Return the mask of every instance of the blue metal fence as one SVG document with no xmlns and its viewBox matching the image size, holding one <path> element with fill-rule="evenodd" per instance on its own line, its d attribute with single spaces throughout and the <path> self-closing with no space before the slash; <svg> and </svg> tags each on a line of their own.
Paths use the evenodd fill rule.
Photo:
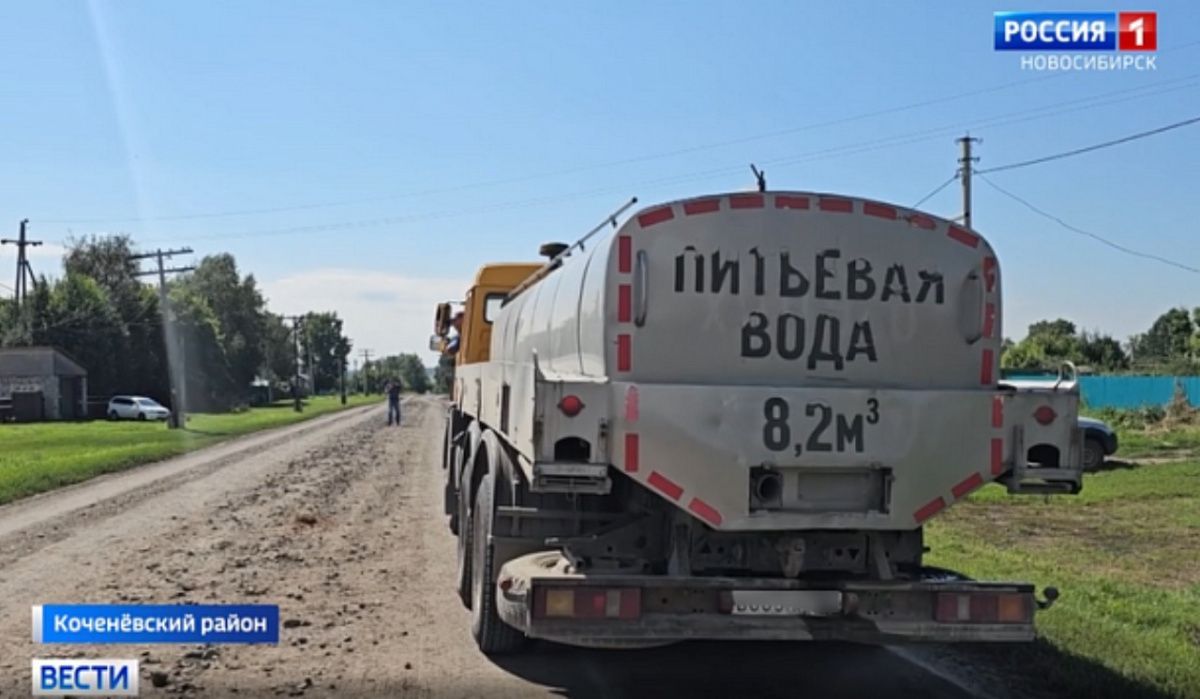
<svg viewBox="0 0 1200 699">
<path fill-rule="evenodd" d="M 1149 406 L 1165 406 L 1173 398 L 1177 383 L 1182 384 L 1192 406 L 1200 407 L 1200 376 L 1151 376 L 1118 375 L 1114 376 L 1080 376 L 1080 387 L 1083 399 L 1089 407 L 1128 409 Z M 1006 374 L 1006 378 L 1018 379 L 1025 378 L 1046 378 L 1042 375 L 1016 374 Z"/>
</svg>

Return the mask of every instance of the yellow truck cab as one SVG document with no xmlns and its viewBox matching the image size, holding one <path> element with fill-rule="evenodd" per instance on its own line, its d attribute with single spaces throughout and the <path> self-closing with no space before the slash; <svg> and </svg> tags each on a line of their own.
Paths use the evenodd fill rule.
<svg viewBox="0 0 1200 699">
<path fill-rule="evenodd" d="M 439 304 L 436 311 L 435 334 L 431 341 L 431 350 L 445 353 L 450 347 L 452 329 L 458 333 L 459 345 L 454 353 L 456 366 L 488 361 L 490 352 L 492 324 L 507 294 L 543 266 L 535 263 L 497 263 L 485 265 L 479 269 L 465 299 L 459 324 L 455 327 L 456 315 L 450 302 Z"/>
</svg>

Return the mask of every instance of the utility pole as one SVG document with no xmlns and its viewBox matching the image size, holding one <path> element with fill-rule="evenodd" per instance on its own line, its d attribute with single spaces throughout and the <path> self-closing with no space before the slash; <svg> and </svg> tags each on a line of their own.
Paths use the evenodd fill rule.
<svg viewBox="0 0 1200 699">
<path fill-rule="evenodd" d="M 363 358 L 362 370 L 363 378 L 363 393 L 367 395 L 370 391 L 369 380 L 369 369 L 370 355 L 372 354 L 372 350 L 368 349 L 363 349 L 360 353 Z"/>
<path fill-rule="evenodd" d="M 339 366 L 340 372 L 340 400 L 342 405 L 347 404 L 346 379 L 346 359 L 344 355 L 340 358 Z"/>
<path fill-rule="evenodd" d="M 166 283 L 166 275 L 194 270 L 194 266 L 164 268 L 164 259 L 194 252 L 190 247 L 171 250 L 159 249 L 151 253 L 131 255 L 129 260 L 138 260 L 154 258 L 157 262 L 157 270 L 137 273 L 137 276 L 157 275 L 159 282 L 159 299 L 163 322 L 164 341 L 167 353 L 167 368 L 170 387 L 172 408 L 169 423 L 171 429 L 178 429 L 186 426 L 185 401 L 186 384 L 183 380 L 184 369 L 181 345 L 178 342 L 178 334 L 173 326 L 173 315 L 170 311 Z"/>
<path fill-rule="evenodd" d="M 962 219 L 964 227 L 970 229 L 972 221 L 971 192 L 971 178 L 973 167 L 973 163 L 978 161 L 978 157 L 972 157 L 971 152 L 972 143 L 980 143 L 980 139 L 971 137 L 967 134 L 957 140 L 961 147 L 961 155 L 959 159 L 959 173 L 962 185 L 963 201 L 963 208 Z"/>
<path fill-rule="evenodd" d="M 27 281 L 36 280 L 26 253 L 26 247 L 34 247 L 43 245 L 42 241 L 33 241 L 27 240 L 27 229 L 28 219 L 22 219 L 19 226 L 19 234 L 17 239 L 1 239 L 0 244 L 4 245 L 11 244 L 18 247 L 15 285 L 13 290 L 14 296 L 15 310 L 19 310 L 28 293 Z"/>
<path fill-rule="evenodd" d="M 299 330 L 304 316 L 285 316 L 285 319 L 292 321 L 293 325 L 294 357 L 294 375 L 292 385 L 295 412 L 302 412 L 302 406 L 300 396 L 300 359 Z"/>
</svg>

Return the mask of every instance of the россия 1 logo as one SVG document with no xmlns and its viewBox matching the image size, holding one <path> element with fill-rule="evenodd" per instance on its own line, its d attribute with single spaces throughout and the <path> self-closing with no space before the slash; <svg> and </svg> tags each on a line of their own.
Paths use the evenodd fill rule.
<svg viewBox="0 0 1200 699">
<path fill-rule="evenodd" d="M 1022 69 L 1047 70 L 1156 70 L 1155 55 L 1060 55 L 1069 52 L 1155 52 L 1157 48 L 1157 12 L 995 12 L 994 17 L 994 50 L 1000 51 L 1049 52 L 1048 56 L 1021 57 Z"/>
</svg>

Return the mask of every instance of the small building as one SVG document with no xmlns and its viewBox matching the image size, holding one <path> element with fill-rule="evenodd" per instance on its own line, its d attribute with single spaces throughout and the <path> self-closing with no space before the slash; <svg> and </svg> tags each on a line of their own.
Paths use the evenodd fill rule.
<svg viewBox="0 0 1200 699">
<path fill-rule="evenodd" d="M 49 347 L 25 347 L 21 348 L 0 348 L 0 413 L 19 421 L 80 419 L 87 416 L 87 371 L 62 351 Z"/>
</svg>

